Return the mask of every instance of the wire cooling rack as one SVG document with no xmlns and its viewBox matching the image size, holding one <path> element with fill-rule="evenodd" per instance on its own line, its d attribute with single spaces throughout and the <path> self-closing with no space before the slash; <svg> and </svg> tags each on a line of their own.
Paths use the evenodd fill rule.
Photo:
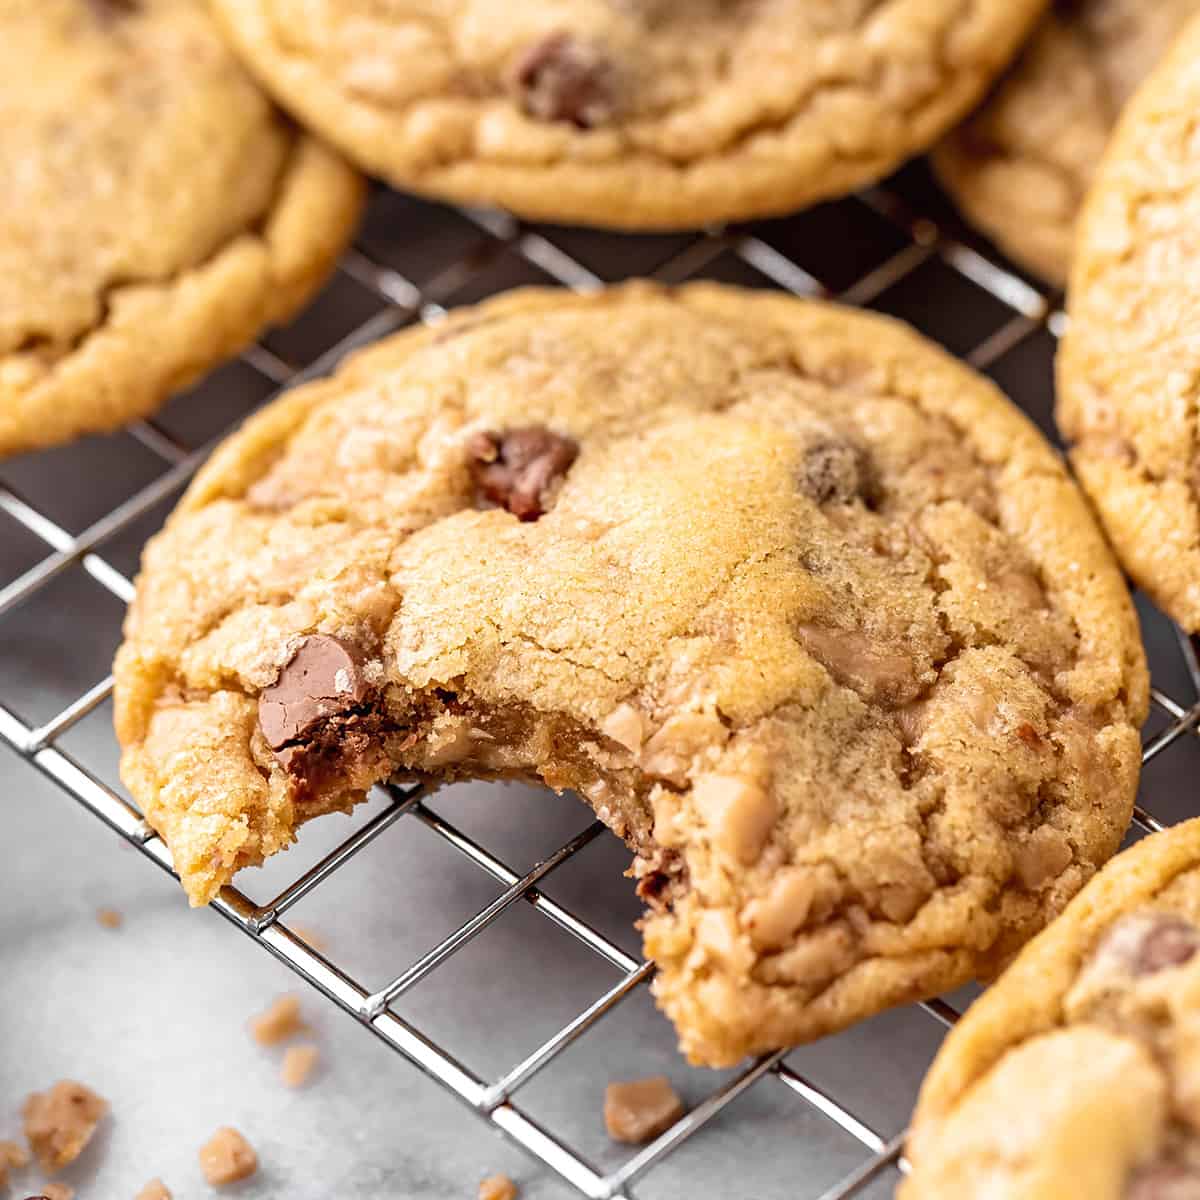
<svg viewBox="0 0 1200 1200">
<path fill-rule="evenodd" d="M 381 189 L 374 193 L 362 234 L 327 291 L 290 326 L 269 335 L 241 356 L 242 385 L 227 406 L 221 374 L 204 399 L 186 398 L 157 419 L 127 429 L 156 465 L 142 486 L 132 483 L 101 516 L 74 532 L 19 484 L 37 470 L 36 461 L 12 472 L 0 466 L 0 548 L 11 530 L 38 548 L 10 580 L 0 579 L 0 620 L 17 606 L 50 605 L 56 579 L 80 568 L 121 603 L 131 597 L 130 570 L 113 561 L 121 540 L 137 544 L 235 420 L 276 391 L 330 371 L 347 352 L 415 321 L 436 321 L 450 308 L 523 283 L 554 283 L 580 290 L 635 274 L 675 283 L 696 277 L 825 297 L 900 315 L 1003 384 L 1052 437 L 1049 359 L 1063 320 L 1055 296 L 1043 292 L 962 229 L 917 165 L 875 190 L 784 220 L 691 235 L 632 237 L 521 224 L 503 213 L 442 209 Z M 789 1065 L 783 1050 L 743 1065 L 659 1138 L 604 1173 L 563 1134 L 522 1108 L 522 1089 L 651 979 L 653 969 L 543 890 L 542 883 L 605 831 L 596 822 L 523 874 L 436 811 L 420 787 L 389 787 L 380 811 L 263 905 L 226 887 L 213 907 L 311 985 L 584 1196 L 599 1200 L 626 1196 L 666 1158 L 750 1088 L 780 1085 L 862 1146 L 858 1165 L 818 1194 L 822 1200 L 883 1193 L 903 1168 L 903 1132 L 886 1137 L 844 1100 Z M 500 1076 L 485 1079 L 392 1006 L 521 901 L 617 969 L 616 983 Z M 368 987 L 329 959 L 286 922 L 289 911 L 377 839 L 414 821 L 425 827 L 503 888 L 494 900 L 382 986 Z M 103 782 L 99 769 L 74 757 L 59 741 L 111 696 L 111 677 L 98 680 L 42 721 L 22 716 L 21 675 L 0 660 L 0 739 L 161 868 L 171 871 L 170 853 L 126 798 Z M 1197 746 L 1190 733 L 1200 721 L 1200 676 L 1193 643 L 1143 606 L 1156 683 L 1143 760 L 1152 764 L 1172 746 Z M 1190 794 L 1194 768 L 1180 761 L 1173 771 L 1147 770 L 1135 830 L 1156 830 L 1197 810 Z M 797 1136 L 780 1156 L 780 1195 L 803 1196 L 797 1173 L 806 1149 Z M 945 1028 L 958 1017 L 953 1004 L 936 999 L 919 1007 L 925 1018 Z"/>
</svg>

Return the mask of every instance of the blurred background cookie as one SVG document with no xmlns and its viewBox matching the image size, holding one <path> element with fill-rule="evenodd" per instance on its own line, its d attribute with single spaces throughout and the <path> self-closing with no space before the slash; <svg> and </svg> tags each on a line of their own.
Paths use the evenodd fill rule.
<svg viewBox="0 0 1200 1200">
<path fill-rule="evenodd" d="M 289 315 L 321 282 L 346 243 L 359 213 L 363 185 L 349 166 L 283 120 L 228 51 L 198 0 L 0 0 L 0 174 L 5 192 L 0 227 L 0 454 L 46 446 L 88 431 L 108 430 L 152 411 L 169 395 L 242 347 L 268 323 Z"/>
<path fill-rule="evenodd" d="M 908 1147 L 914 1172 L 899 1191 L 900 1200 L 1017 1200 L 1118 1197 L 1128 1200 L 1187 1200 L 1200 1194 L 1200 1042 L 1200 821 L 1193 820 L 1147 840 L 1114 859 L 971 1009 L 947 1038 L 924 1083 Z"/>
<path fill-rule="evenodd" d="M 1079 478 L 1090 495 L 1129 574 L 1174 619 L 1191 633 L 1200 630 L 1200 432 L 1197 412 L 1200 371 L 1200 145 L 1195 117 L 1200 108 L 1200 21 L 1196 19 L 1128 107 L 1101 166 L 1081 219 L 1068 299 L 1069 323 L 1058 357 L 1058 420 Z"/>
<path fill-rule="evenodd" d="M 873 181 L 932 142 L 977 101 L 1041 12 L 1045 0 L 895 0 L 882 4 L 779 0 L 754 3 L 578 0 L 551 5 L 472 0 L 435 16 L 358 0 L 218 0 L 215 8 L 245 59 L 284 106 L 366 168 L 399 187 L 467 203 L 494 203 L 531 218 L 626 228 L 683 227 L 789 211 Z"/>
<path fill-rule="evenodd" d="M 937 174 L 967 217 L 1019 264 L 1055 285 L 1066 281 L 1076 218 L 1093 174 L 1124 103 L 1164 53 L 1189 16 L 1200 11 L 1199 0 L 1058 0 L 1013 68 L 983 107 L 935 148 L 932 158 Z"/>
</svg>

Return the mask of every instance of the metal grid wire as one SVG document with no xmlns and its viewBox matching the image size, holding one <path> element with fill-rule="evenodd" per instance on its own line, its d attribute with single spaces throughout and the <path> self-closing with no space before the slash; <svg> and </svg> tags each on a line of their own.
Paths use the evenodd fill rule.
<svg viewBox="0 0 1200 1200">
<path fill-rule="evenodd" d="M 819 1199 L 845 1200 L 894 1167 L 903 1170 L 903 1132 L 886 1139 L 843 1103 L 785 1063 L 783 1050 L 745 1065 L 659 1137 L 607 1174 L 521 1107 L 521 1088 L 651 978 L 654 971 L 538 888 L 543 880 L 603 832 L 596 822 L 523 875 L 426 805 L 422 787 L 390 787 L 384 808 L 266 904 L 256 905 L 235 887 L 226 887 L 212 906 L 289 968 L 583 1195 L 598 1200 L 633 1196 L 633 1186 L 746 1090 L 771 1077 L 862 1145 L 863 1160 Z M 523 225 L 501 213 L 435 209 L 378 190 L 361 240 L 342 260 L 338 272 L 371 298 L 371 312 L 308 364 L 304 316 L 280 337 L 268 337 L 241 356 L 244 364 L 279 390 L 329 372 L 347 352 L 417 320 L 438 321 L 450 304 L 472 301 L 513 282 L 555 282 L 574 289 L 594 288 L 608 277 L 637 272 L 670 282 L 707 277 L 890 310 L 902 296 L 911 320 L 953 307 L 966 316 L 951 348 L 982 371 L 1023 344 L 1041 337 L 1043 366 L 1063 322 L 1055 297 L 1039 290 L 956 226 L 917 168 L 878 188 L 790 220 L 694 235 L 636 239 Z M 481 1079 L 441 1045 L 395 1013 L 390 1006 L 520 901 L 524 901 L 620 971 L 618 982 L 499 1078 Z M 418 821 L 504 887 L 498 897 L 378 990 L 368 989 L 315 949 L 283 921 L 289 910 L 393 826 Z M 0 615 L 33 599 L 68 569 L 79 567 L 122 602 L 131 598 L 132 582 L 105 557 L 107 546 L 170 499 L 198 468 L 219 437 L 191 451 L 157 422 L 136 422 L 127 430 L 161 461 L 162 473 L 75 534 L 0 482 L 0 509 L 49 549 L 45 556 L 0 589 Z M 0 692 L 0 739 L 165 871 L 171 871 L 171 854 L 131 804 L 58 746 L 59 739 L 109 698 L 112 678 L 101 679 L 41 724 L 29 724 Z M 1200 672 L 1193 643 L 1176 630 L 1177 678 L 1190 682 L 1190 700 L 1153 688 L 1156 721 L 1143 749 L 1146 763 L 1181 741 L 1200 721 Z M 418 252 L 418 283 L 387 260 L 400 245 Z M 655 262 L 614 272 L 609 250 L 619 245 Z M 959 1015 L 949 1003 L 936 999 L 920 1006 L 929 1019 L 949 1027 Z M 1159 820 L 1139 806 L 1134 823 L 1142 831 L 1162 829 Z"/>
</svg>

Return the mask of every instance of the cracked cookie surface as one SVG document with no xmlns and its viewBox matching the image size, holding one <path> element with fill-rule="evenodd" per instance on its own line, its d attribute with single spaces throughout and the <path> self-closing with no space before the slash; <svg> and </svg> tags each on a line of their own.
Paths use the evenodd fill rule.
<svg viewBox="0 0 1200 1200">
<path fill-rule="evenodd" d="M 321 282 L 345 243 L 360 209 L 363 184 L 334 154 L 294 131 L 229 52 L 199 0 L 0 0 L 0 171 L 5 192 L 0 232 L 0 455 L 47 446 L 86 432 L 108 430 L 152 411 L 171 394 L 241 348 L 269 323 L 289 315 Z"/>
<path fill-rule="evenodd" d="M 393 769 L 440 779 L 508 776 L 575 790 L 633 849 L 657 996 L 694 1062 L 725 1065 L 748 1053 L 816 1037 L 882 1008 L 992 971 L 1070 898 L 1117 845 L 1131 812 L 1148 687 L 1136 623 L 1123 582 L 1079 494 L 1041 435 L 990 385 L 899 324 L 839 307 L 703 284 L 670 291 L 642 283 L 589 295 L 521 291 L 388 340 L 262 411 L 216 453 L 147 552 L 114 674 L 123 779 L 168 844 L 192 902 L 205 903 L 235 871 L 289 845 L 301 821 L 351 805 Z"/>
<path fill-rule="evenodd" d="M 1156 65 L 1190 17 L 1200 12 L 1200 0 L 1058 0 L 1014 65 L 982 108 L 936 147 L 932 157 L 937 174 L 969 219 L 1018 263 L 1057 286 L 1066 283 L 1077 217 L 1097 166 L 1126 101 Z"/>
<path fill-rule="evenodd" d="M 1200 221 L 1200 17 L 1189 25 L 1165 60 L 1129 104 L 1101 166 L 1081 220 L 1068 297 L 1069 323 L 1058 356 L 1058 421 L 1078 476 L 1089 494 L 1129 575 L 1171 616 L 1189 631 L 1200 630 L 1200 349 L 1195 334 L 1200 312 L 1200 283 L 1192 266 L 1200 247 Z"/>
<path fill-rule="evenodd" d="M 979 99 L 1045 5 L 1044 0 L 576 0 L 550 5 L 476 0 L 440 7 L 392 0 L 218 0 L 216 7 L 237 47 L 279 101 L 364 167 L 400 187 L 466 203 L 496 203 L 526 217 L 630 228 L 679 228 L 785 212 L 873 181 L 933 142 Z"/>
<path fill-rule="evenodd" d="M 970 1010 L 947 1037 L 923 1086 L 908 1147 L 914 1171 L 899 1193 L 900 1200 L 1067 1200 L 1185 1200 L 1200 1194 L 1200 862 L 1200 821 L 1192 821 L 1145 840 L 1111 862 Z"/>
</svg>

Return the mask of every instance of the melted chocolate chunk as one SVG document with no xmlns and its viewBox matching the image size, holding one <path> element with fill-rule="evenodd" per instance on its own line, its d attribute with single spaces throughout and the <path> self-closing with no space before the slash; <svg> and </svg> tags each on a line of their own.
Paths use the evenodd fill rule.
<svg viewBox="0 0 1200 1200">
<path fill-rule="evenodd" d="M 550 491 L 571 466 L 578 454 L 578 446 L 574 441 L 541 427 L 529 427 L 506 431 L 500 434 L 490 432 L 477 434 L 468 443 L 471 473 L 477 488 L 486 499 L 507 510 L 523 521 L 535 520 L 546 512 Z"/>
<path fill-rule="evenodd" d="M 651 911 L 660 913 L 669 911 L 676 895 L 687 886 L 688 870 L 686 861 L 678 851 L 657 847 L 651 860 L 638 860 L 638 875 L 635 891 Z"/>
<path fill-rule="evenodd" d="M 1134 973 L 1141 975 L 1152 974 L 1164 969 L 1181 965 L 1189 961 L 1200 948 L 1200 930 L 1185 919 L 1162 913 L 1145 934 L 1133 963 Z"/>
<path fill-rule="evenodd" d="M 1200 1196 L 1200 1171 L 1182 1164 L 1162 1161 L 1139 1169 L 1131 1178 L 1125 1200 L 1198 1200 Z"/>
<path fill-rule="evenodd" d="M 259 724 L 265 738 L 280 763 L 288 770 L 298 769 L 302 761 L 313 754 L 328 754 L 344 743 L 351 752 L 370 731 L 351 729 L 369 717 L 373 690 L 364 673 L 362 656 L 356 647 L 340 638 L 317 634 L 305 638 L 274 684 L 262 691 L 259 700 Z"/>
<path fill-rule="evenodd" d="M 140 0 L 85 0 L 87 6 L 97 20 L 103 23 L 108 23 L 122 16 L 130 15 L 140 11 Z"/>
<path fill-rule="evenodd" d="M 1136 978 L 1187 963 L 1200 948 L 1200 930 L 1190 922 L 1173 914 L 1151 911 L 1140 911 L 1125 916 L 1113 924 L 1097 946 L 1093 956 L 1096 964 L 1109 968 L 1115 967 Z"/>
<path fill-rule="evenodd" d="M 580 128 L 593 128 L 612 120 L 616 110 L 613 71 L 610 61 L 596 46 L 565 33 L 556 33 L 530 47 L 516 65 L 515 80 L 525 111 L 542 121 L 568 121 Z"/>
<path fill-rule="evenodd" d="M 863 452 L 847 442 L 829 439 L 816 442 L 805 450 L 800 472 L 800 486 L 803 493 L 818 504 L 833 503 L 846 504 L 857 498 L 868 499 L 870 494 L 868 464 Z"/>
</svg>

